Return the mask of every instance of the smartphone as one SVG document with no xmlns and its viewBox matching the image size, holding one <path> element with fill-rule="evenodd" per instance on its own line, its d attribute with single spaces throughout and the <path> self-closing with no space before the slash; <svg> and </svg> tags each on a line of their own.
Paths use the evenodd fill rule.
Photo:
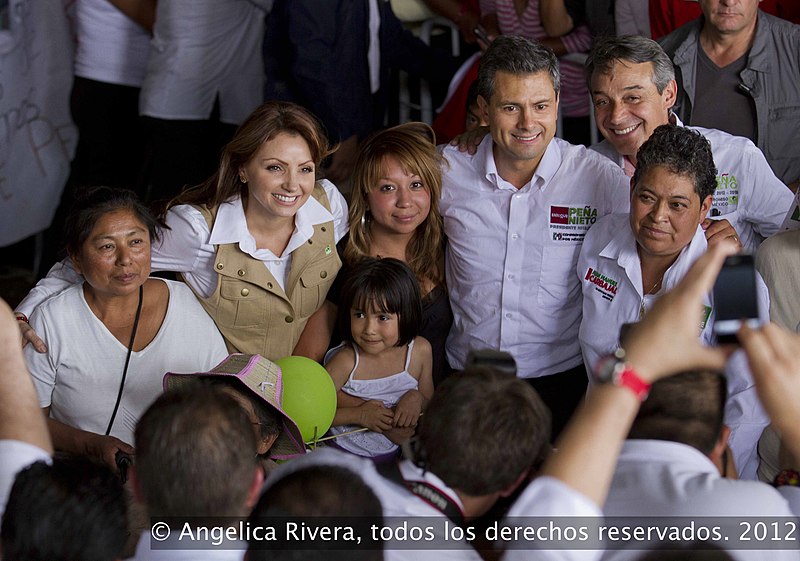
<svg viewBox="0 0 800 561">
<path fill-rule="evenodd" d="M 713 294 L 715 313 L 714 332 L 719 343 L 737 343 L 736 334 L 743 323 L 754 328 L 760 325 L 760 314 L 756 283 L 756 275 L 753 255 L 748 254 L 737 254 L 726 259 L 714 286 Z"/>
<path fill-rule="evenodd" d="M 489 39 L 488 34 L 486 30 L 482 25 L 478 24 L 473 30 L 473 34 L 487 45 L 491 45 L 491 40 Z"/>
</svg>

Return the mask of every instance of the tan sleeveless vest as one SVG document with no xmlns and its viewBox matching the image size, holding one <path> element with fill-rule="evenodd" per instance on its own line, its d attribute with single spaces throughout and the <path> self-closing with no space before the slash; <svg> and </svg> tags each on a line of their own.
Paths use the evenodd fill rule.
<svg viewBox="0 0 800 561">
<path fill-rule="evenodd" d="M 331 221 L 314 226 L 314 233 L 307 243 L 293 251 L 290 270 L 284 291 L 264 263 L 241 251 L 236 243 L 217 246 L 214 267 L 219 276 L 215 291 L 207 298 L 197 295 L 208 314 L 212 317 L 223 336 L 230 352 L 241 352 L 249 354 L 259 354 L 273 361 L 291 354 L 309 317 L 322 305 L 341 265 L 336 248 L 334 225 Z M 195 207 L 203 214 L 211 230 L 218 210 L 203 205 Z M 329 211 L 330 205 L 323 187 L 316 183 L 312 195 Z"/>
</svg>

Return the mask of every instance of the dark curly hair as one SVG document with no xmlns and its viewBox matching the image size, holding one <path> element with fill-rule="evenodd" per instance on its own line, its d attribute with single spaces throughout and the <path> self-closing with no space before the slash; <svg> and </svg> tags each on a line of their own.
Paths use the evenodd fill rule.
<svg viewBox="0 0 800 561">
<path fill-rule="evenodd" d="M 657 127 L 651 136 L 640 148 L 637 154 L 637 165 L 633 178 L 633 185 L 637 185 L 643 176 L 654 167 L 661 166 L 676 174 L 687 177 L 692 182 L 701 202 L 713 194 L 716 187 L 717 169 L 714 162 L 710 144 L 707 139 L 699 133 L 685 127 L 673 125 L 662 125 Z"/>
</svg>

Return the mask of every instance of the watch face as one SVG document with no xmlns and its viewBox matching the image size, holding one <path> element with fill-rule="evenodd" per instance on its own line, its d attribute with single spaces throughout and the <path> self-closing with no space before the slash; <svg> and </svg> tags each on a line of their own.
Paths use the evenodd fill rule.
<svg viewBox="0 0 800 561">
<path fill-rule="evenodd" d="M 618 368 L 623 362 L 616 357 L 611 355 L 601 359 L 593 373 L 594 380 L 600 384 L 605 384 L 614 382 L 615 374 Z"/>
</svg>

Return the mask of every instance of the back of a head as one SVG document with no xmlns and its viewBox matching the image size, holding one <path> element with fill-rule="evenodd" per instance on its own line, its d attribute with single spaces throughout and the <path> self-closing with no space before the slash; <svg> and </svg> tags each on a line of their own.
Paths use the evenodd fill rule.
<svg viewBox="0 0 800 561">
<path fill-rule="evenodd" d="M 650 439 L 677 442 L 691 446 L 704 454 L 710 453 L 716 444 L 722 430 L 727 389 L 725 378 L 719 372 L 703 371 L 691 371 L 662 379 L 653 384 L 649 396 L 643 403 L 630 431 L 628 439 Z"/>
<path fill-rule="evenodd" d="M 246 413 L 236 400 L 219 388 L 214 388 L 207 384 L 199 384 L 169 391 L 158 398 L 143 415 L 136 428 L 135 445 L 137 454 L 135 472 L 150 516 L 238 516 L 247 514 L 245 504 L 256 467 L 255 435 Z"/>
<path fill-rule="evenodd" d="M 451 487 L 473 496 L 485 495 L 504 490 L 514 483 L 523 472 L 541 462 L 549 448 L 551 425 L 550 413 L 534 390 L 524 380 L 488 367 L 469 367 L 464 372 L 452 375 L 439 386 L 420 421 L 418 432 L 418 461 Z"/>
<path fill-rule="evenodd" d="M 518 76 L 546 72 L 550 77 L 557 95 L 560 90 L 560 73 L 557 59 L 552 51 L 538 42 L 532 41 L 520 36 L 502 35 L 494 39 L 481 58 L 478 71 L 477 84 L 478 94 L 489 102 L 494 92 L 495 76 L 498 71 Z"/>
<path fill-rule="evenodd" d="M 84 458 L 56 459 L 51 466 L 41 462 L 32 465 L 19 473 L 12 488 L 2 523 L 2 558 L 8 561 L 107 561 L 120 558 L 127 537 L 125 496 L 122 485 L 117 477 L 105 466 Z"/>
<path fill-rule="evenodd" d="M 364 527 L 374 524 L 379 526 L 383 524 L 382 507 L 377 497 L 356 473 L 343 467 L 328 465 L 317 465 L 304 468 L 286 475 L 265 490 L 252 512 L 249 521 L 253 525 L 273 526 L 268 519 L 272 517 L 305 519 L 313 524 L 315 517 L 324 525 L 360 525 Z M 286 549 L 259 549 L 260 542 L 251 541 L 247 561 L 379 561 L 384 558 L 381 550 L 348 551 L 332 549 L 306 550 Z"/>
</svg>

